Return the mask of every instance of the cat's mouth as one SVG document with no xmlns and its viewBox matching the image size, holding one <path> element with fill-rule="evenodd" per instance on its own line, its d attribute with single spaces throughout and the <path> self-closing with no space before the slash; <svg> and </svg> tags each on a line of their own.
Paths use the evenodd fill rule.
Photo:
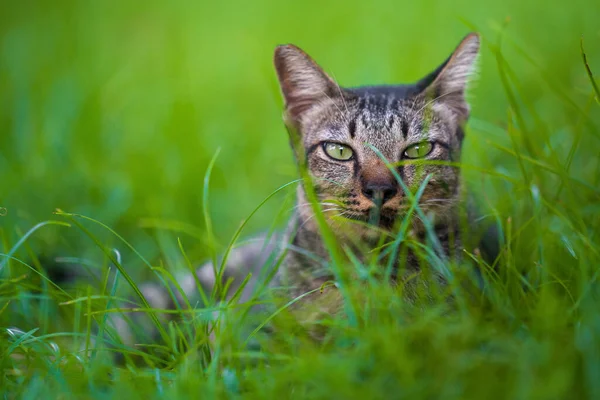
<svg viewBox="0 0 600 400">
<path fill-rule="evenodd" d="M 373 207 L 366 212 L 354 211 L 350 211 L 343 214 L 346 218 L 358 221 L 384 229 L 388 230 L 394 227 L 397 217 L 397 212 L 386 209 L 381 209 L 378 207 Z"/>
</svg>

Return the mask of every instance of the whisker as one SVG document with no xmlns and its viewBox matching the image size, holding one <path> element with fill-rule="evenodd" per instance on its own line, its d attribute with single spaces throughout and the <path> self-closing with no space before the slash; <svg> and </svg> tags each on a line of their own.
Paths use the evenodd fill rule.
<svg viewBox="0 0 600 400">
<path fill-rule="evenodd" d="M 290 211 L 295 210 L 301 207 L 305 206 L 309 206 L 313 203 L 307 202 L 303 202 L 305 203 L 300 203 L 295 205 L 289 209 L 287 210 Z M 325 206 L 331 206 L 333 205 L 338 206 L 340 205 L 336 202 L 330 201 L 332 202 L 327 201 L 316 203 L 319 205 L 324 207 Z"/>
<path fill-rule="evenodd" d="M 437 203 L 454 203 L 457 201 L 453 199 L 429 199 L 422 202 L 420 202 L 420 204 Z"/>
<path fill-rule="evenodd" d="M 349 122 L 347 119 L 347 117 L 342 111 L 336 103 L 328 94 L 321 90 L 321 93 L 326 97 L 333 103 L 336 108 L 340 113 L 344 119 L 345 123 L 348 124 Z M 325 103 L 321 101 L 322 105 Z M 337 83 L 336 84 L 337 86 Z M 338 86 L 339 88 L 339 85 Z"/>
<path fill-rule="evenodd" d="M 346 110 L 347 115 L 351 114 L 350 113 L 346 102 L 341 88 L 334 76 L 333 75 L 333 80 L 338 90 L 340 97 L 342 100 L 342 102 Z M 347 119 L 346 122 L 347 123 L 348 123 Z"/>
<path fill-rule="evenodd" d="M 339 182 L 335 181 L 331 179 L 325 178 L 316 177 L 312 177 L 309 179 L 323 181 L 327 182 L 332 183 L 338 186 L 343 186 L 343 184 Z M 300 180 L 305 180 L 308 178 L 302 178 Z"/>
<path fill-rule="evenodd" d="M 298 231 L 306 225 L 311 219 L 315 217 L 315 215 L 314 213 L 309 216 L 309 217 L 304 220 L 302 224 L 297 227 L 297 229 Z"/>
</svg>

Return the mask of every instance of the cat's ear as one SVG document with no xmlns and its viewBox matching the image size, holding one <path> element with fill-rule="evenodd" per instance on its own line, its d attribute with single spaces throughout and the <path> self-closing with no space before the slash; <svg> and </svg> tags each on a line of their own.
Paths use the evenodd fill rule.
<svg viewBox="0 0 600 400">
<path fill-rule="evenodd" d="M 441 104 L 445 106 L 458 117 L 458 121 L 463 121 L 467 119 L 469 114 L 469 106 L 465 98 L 465 92 L 469 80 L 474 74 L 476 70 L 476 61 L 479 53 L 480 45 L 480 36 L 476 33 L 471 33 L 464 38 L 450 57 L 439 67 L 432 73 L 420 81 L 417 86 L 421 92 L 436 103 Z"/>
<path fill-rule="evenodd" d="M 320 66 L 298 47 L 289 44 L 279 46 L 275 49 L 274 60 L 275 67 L 285 102 L 286 120 L 295 124 L 299 122 L 303 114 L 327 98 L 333 98 L 341 95 L 341 90 L 333 80 L 324 72 Z"/>
</svg>

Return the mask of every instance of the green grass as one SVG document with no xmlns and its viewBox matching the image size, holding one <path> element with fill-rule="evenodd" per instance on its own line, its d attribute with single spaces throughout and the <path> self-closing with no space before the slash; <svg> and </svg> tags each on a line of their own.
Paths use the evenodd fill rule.
<svg viewBox="0 0 600 400">
<path fill-rule="evenodd" d="M 600 108 L 597 77 L 600 72 L 599 3 L 583 0 L 554 5 L 539 1 L 468 2 L 272 2 L 263 1 L 240 4 L 79 2 L 14 2 L 0 5 L 0 389 L 7 398 L 391 398 L 600 398 Z M 501 232 L 502 252 L 493 265 L 486 265 L 476 253 L 464 255 L 484 271 L 485 290 L 469 296 L 460 285 L 451 285 L 456 301 L 450 304 L 437 297 L 427 304 L 406 304 L 391 288 L 368 278 L 373 266 L 344 261 L 347 256 L 331 245 L 343 283 L 344 312 L 337 316 L 316 317 L 305 296 L 295 301 L 296 315 L 285 306 L 251 320 L 247 305 L 216 303 L 221 287 L 198 295 L 208 307 L 189 312 L 185 300 L 175 311 L 182 323 L 160 323 L 162 310 L 150 310 L 138 288 L 148 278 L 177 290 L 175 274 L 226 251 L 255 232 L 281 228 L 291 209 L 297 173 L 281 118 L 281 102 L 270 58 L 276 44 L 291 42 L 303 47 L 344 85 L 414 81 L 440 63 L 471 28 L 481 32 L 484 39 L 479 78 L 471 90 L 472 115 L 463 152 L 462 169 L 469 187 Z M 142 346 L 125 345 L 109 322 L 122 298 L 132 295 L 140 315 L 153 314 L 161 338 Z M 59 258 L 59 264 L 91 269 L 96 276 L 89 285 L 59 287 L 47 278 L 47 269 Z M 277 329 L 270 338 L 254 327 L 268 323 Z M 212 342 L 208 340 L 213 312 L 220 311 Z M 336 290 L 327 286 L 319 302 L 331 302 Z M 348 281 L 341 271 L 346 268 L 365 279 Z M 449 272 L 460 279 L 462 269 L 451 265 Z M 310 339 L 314 334 L 325 336 L 321 343 Z"/>
</svg>

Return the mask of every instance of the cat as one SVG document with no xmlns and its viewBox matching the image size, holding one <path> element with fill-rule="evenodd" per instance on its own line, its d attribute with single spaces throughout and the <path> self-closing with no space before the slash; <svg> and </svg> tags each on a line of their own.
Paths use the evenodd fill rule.
<svg viewBox="0 0 600 400">
<path fill-rule="evenodd" d="M 423 213 L 420 218 L 413 218 L 410 227 L 411 236 L 427 243 L 429 225 L 443 260 L 461 254 L 463 243 L 460 230 L 460 211 L 464 197 L 460 172 L 454 163 L 459 163 L 470 109 L 465 94 L 470 77 L 474 74 L 480 47 L 480 36 L 473 32 L 464 38 L 452 54 L 437 68 L 416 83 L 407 85 L 342 88 L 312 59 L 302 49 L 290 44 L 275 48 L 274 64 L 284 101 L 284 119 L 296 161 L 300 169 L 308 172 L 302 184 L 298 185 L 296 208 L 284 232 L 258 237 L 247 245 L 231 250 L 220 284 L 232 279 L 229 293 L 234 292 L 248 273 L 263 277 L 273 270 L 274 276 L 268 284 L 273 288 L 285 288 L 283 298 L 291 299 L 319 288 L 327 281 L 335 280 L 335 275 L 329 267 L 330 253 L 324 241 L 323 229 L 327 229 L 343 247 L 352 249 L 359 260 L 365 262 L 370 251 L 380 244 L 382 232 L 393 233 L 406 215 L 414 189 L 423 186 L 419 206 Z M 190 274 L 179 278 L 180 287 L 187 294 L 195 293 L 197 282 L 210 289 L 216 282 L 213 265 L 209 263 L 198 268 L 196 278 Z M 168 308 L 174 305 L 165 290 L 154 284 L 144 284 L 141 289 L 154 308 Z M 413 273 L 423 269 L 423 261 L 409 251 L 404 260 L 398 259 L 396 268 Z M 261 280 L 254 277 L 244 288 L 238 301 L 248 300 L 257 289 Z M 310 192 L 321 206 L 325 227 L 321 226 L 310 199 Z"/>
</svg>

